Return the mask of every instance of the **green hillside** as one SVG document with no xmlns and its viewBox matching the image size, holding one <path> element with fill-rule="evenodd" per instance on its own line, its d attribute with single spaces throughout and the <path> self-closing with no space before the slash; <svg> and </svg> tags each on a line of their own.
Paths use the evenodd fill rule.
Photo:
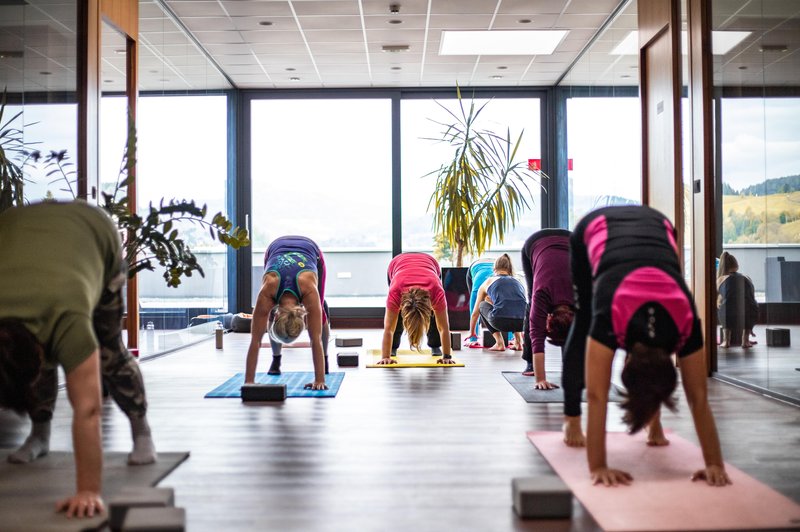
<svg viewBox="0 0 800 532">
<path fill-rule="evenodd" d="M 777 193 L 759 196 L 751 195 L 723 195 L 722 221 L 723 225 L 723 244 L 748 243 L 766 244 L 785 243 L 800 243 L 800 190 L 788 193 Z"/>
</svg>

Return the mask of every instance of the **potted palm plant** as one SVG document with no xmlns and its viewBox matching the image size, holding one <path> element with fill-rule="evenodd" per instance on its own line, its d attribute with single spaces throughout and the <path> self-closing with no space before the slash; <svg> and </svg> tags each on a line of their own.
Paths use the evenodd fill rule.
<svg viewBox="0 0 800 532">
<path fill-rule="evenodd" d="M 439 138 L 429 139 L 451 147 L 452 156 L 437 169 L 426 175 L 436 177 L 435 187 L 427 209 L 433 213 L 433 228 L 437 241 L 446 244 L 452 251 L 456 267 L 462 267 L 465 255 L 479 256 L 484 253 L 495 239 L 502 242 L 507 232 L 513 229 L 520 217 L 534 202 L 533 192 L 539 185 L 537 178 L 545 175 L 540 172 L 529 170 L 526 160 L 516 160 L 517 152 L 523 136 L 523 131 L 513 140 L 509 129 L 501 133 L 478 127 L 478 118 L 490 102 L 477 107 L 473 99 L 466 105 L 457 86 L 458 110 L 452 111 L 437 101 L 453 120 L 449 122 L 433 121 L 443 128 Z"/>
</svg>

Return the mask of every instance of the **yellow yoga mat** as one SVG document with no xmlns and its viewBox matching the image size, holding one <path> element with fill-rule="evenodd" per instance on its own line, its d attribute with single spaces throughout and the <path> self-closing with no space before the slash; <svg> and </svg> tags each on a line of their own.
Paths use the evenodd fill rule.
<svg viewBox="0 0 800 532">
<path fill-rule="evenodd" d="M 430 350 L 425 350 L 421 352 L 399 349 L 396 357 L 392 357 L 398 364 L 384 365 L 378 365 L 377 363 L 381 358 L 381 351 L 378 349 L 369 349 L 366 354 L 372 358 L 372 363 L 367 364 L 366 368 L 397 368 L 420 367 L 437 367 L 441 368 L 458 367 L 464 367 L 464 364 L 454 359 L 455 364 L 441 364 L 437 362 L 442 357 L 435 357 L 430 354 Z"/>
</svg>

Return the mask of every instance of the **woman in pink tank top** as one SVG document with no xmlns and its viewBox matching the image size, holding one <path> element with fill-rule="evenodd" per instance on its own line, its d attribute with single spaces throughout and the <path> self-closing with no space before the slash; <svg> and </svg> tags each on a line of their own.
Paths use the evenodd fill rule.
<svg viewBox="0 0 800 532">
<path fill-rule="evenodd" d="M 628 352 L 621 379 L 626 388 L 623 419 L 632 434 L 647 426 L 649 445 L 668 445 L 660 420 L 660 405 L 675 410 L 673 395 L 678 379 L 671 355 L 679 356 L 683 385 L 705 460 L 705 467 L 694 474 L 692 479 L 703 479 L 710 485 L 721 486 L 731 483 L 726 472 L 713 416 L 707 400 L 706 369 L 701 329 L 691 294 L 683 280 L 673 226 L 661 213 L 645 206 L 605 207 L 589 214 L 578 223 L 570 239 L 571 268 L 576 295 L 576 314 L 564 352 L 565 442 L 572 447 L 586 444 L 590 472 L 594 483 L 606 485 L 629 484 L 632 479 L 628 473 L 609 467 L 606 462 L 605 433 L 608 397 L 615 351 L 622 348 Z M 585 441 L 581 431 L 580 402 L 585 374 L 589 413 Z"/>
</svg>

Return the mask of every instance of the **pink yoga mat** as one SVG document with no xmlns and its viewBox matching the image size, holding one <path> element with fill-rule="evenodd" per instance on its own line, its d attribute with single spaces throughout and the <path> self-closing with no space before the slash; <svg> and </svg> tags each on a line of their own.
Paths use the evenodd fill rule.
<svg viewBox="0 0 800 532">
<path fill-rule="evenodd" d="M 664 447 L 647 447 L 643 433 L 632 437 L 625 433 L 612 432 L 607 434 L 607 458 L 609 466 L 629 472 L 635 478 L 631 485 L 612 488 L 592 485 L 589 475 L 585 448 L 571 448 L 563 444 L 561 432 L 527 432 L 528 437 L 602 528 L 607 531 L 739 530 L 800 528 L 800 505 L 727 463 L 726 469 L 734 484 L 723 488 L 708 486 L 705 482 L 689 480 L 692 473 L 703 466 L 702 455 L 699 447 L 673 433 L 666 434 L 671 444 Z"/>
</svg>

